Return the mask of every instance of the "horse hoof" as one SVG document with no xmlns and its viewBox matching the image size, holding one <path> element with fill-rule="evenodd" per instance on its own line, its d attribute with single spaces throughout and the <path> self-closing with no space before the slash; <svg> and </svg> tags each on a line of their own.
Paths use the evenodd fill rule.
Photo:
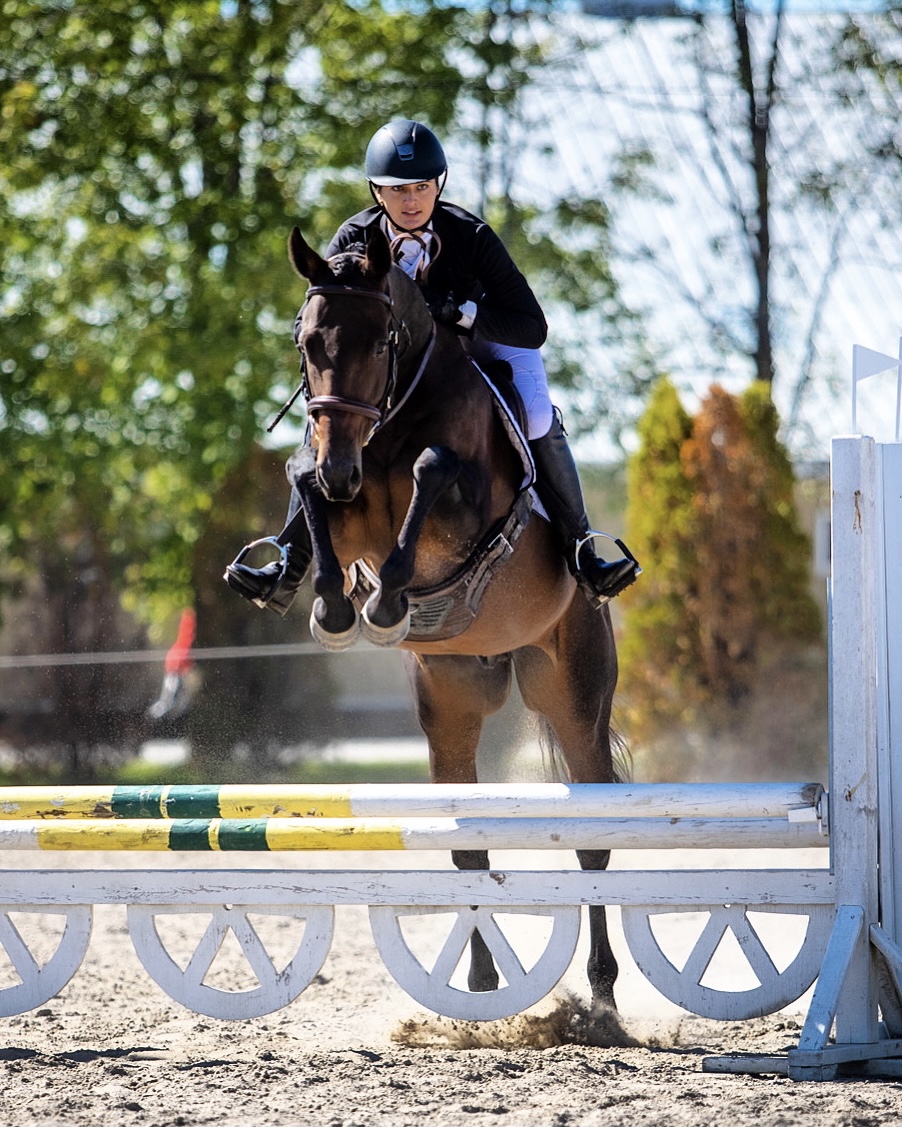
<svg viewBox="0 0 902 1127">
<path fill-rule="evenodd" d="M 354 607 L 354 619 L 352 625 L 345 630 L 335 633 L 327 631 L 318 620 L 317 611 L 325 613 L 325 603 L 319 597 L 314 603 L 309 622 L 309 626 L 312 637 L 321 647 L 330 652 L 341 652 L 350 648 L 356 644 L 361 632 L 361 625 L 359 616 Z"/>
<path fill-rule="evenodd" d="M 396 624 L 386 627 L 379 626 L 372 621 L 369 614 L 371 598 L 363 608 L 361 619 L 361 628 L 364 638 L 374 645 L 382 647 L 396 646 L 406 638 L 409 632 L 411 623 L 411 616 L 409 608 L 401 620 Z"/>
</svg>

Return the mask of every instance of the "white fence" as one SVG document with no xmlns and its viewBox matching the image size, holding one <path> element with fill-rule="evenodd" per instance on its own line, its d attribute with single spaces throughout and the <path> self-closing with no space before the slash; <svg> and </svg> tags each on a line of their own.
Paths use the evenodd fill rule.
<svg viewBox="0 0 902 1127">
<path fill-rule="evenodd" d="M 441 1014 L 475 1020 L 507 1016 L 531 1005 L 553 988 L 574 955 L 582 905 L 620 905 L 626 941 L 639 968 L 666 997 L 698 1015 L 731 1020 L 774 1012 L 817 984 L 798 1048 L 784 1058 L 708 1059 L 710 1070 L 782 1071 L 799 1078 L 829 1078 L 844 1068 L 890 1070 L 902 1052 L 902 952 L 897 945 L 902 912 L 902 871 L 892 849 L 901 777 L 892 748 L 900 749 L 902 596 L 898 565 L 902 536 L 902 446 L 878 446 L 868 438 L 839 438 L 833 444 L 831 649 L 832 713 L 830 800 L 814 785 L 568 787 L 464 788 L 452 798 L 428 787 L 330 790 L 328 810 L 312 793 L 255 794 L 251 803 L 218 792 L 216 809 L 177 817 L 171 795 L 155 797 L 159 810 L 115 810 L 98 794 L 0 792 L 0 846 L 9 849 L 215 849 L 594 848 L 776 845 L 783 849 L 829 842 L 831 868 L 561 871 L 340 870 L 311 868 L 0 870 L 0 941 L 20 980 L 0 992 L 0 1013 L 8 1015 L 40 1006 L 75 975 L 89 942 L 92 904 L 126 904 L 132 942 L 148 973 L 173 998 L 199 1012 L 226 1019 L 261 1015 L 293 1001 L 317 974 L 330 947 L 335 905 L 368 905 L 376 945 L 391 974 L 412 997 Z M 759 985 L 730 991 L 705 985 L 705 973 L 726 934 L 735 935 Z M 475 994 L 457 983 L 467 940 L 478 927 L 503 975 L 499 989 Z M 779 970 L 749 913 L 794 915 L 805 923 L 798 953 Z M 248 990 L 223 989 L 206 981 L 227 933 L 235 935 L 258 982 Z M 677 960 L 663 948 L 654 920 L 662 912 L 700 913 L 705 923 L 688 958 Z M 11 918 L 30 914 L 64 914 L 66 924 L 55 952 L 41 963 Z M 297 920 L 304 928 L 293 956 L 278 970 L 253 920 L 273 916 Z M 179 913 L 203 916 L 207 925 L 188 960 L 172 958 L 159 923 Z M 442 912 L 450 918 L 449 930 L 436 956 L 425 960 L 410 943 L 405 928 L 410 918 Z M 526 917 L 544 923 L 548 940 L 534 963 L 519 957 L 514 926 Z"/>
</svg>

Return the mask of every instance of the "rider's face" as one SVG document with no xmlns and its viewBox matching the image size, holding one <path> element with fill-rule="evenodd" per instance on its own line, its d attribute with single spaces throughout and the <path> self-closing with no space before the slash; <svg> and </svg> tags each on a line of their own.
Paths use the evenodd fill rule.
<svg viewBox="0 0 902 1127">
<path fill-rule="evenodd" d="M 418 231 L 425 227 L 432 215 L 439 193 L 438 180 L 433 180 L 410 184 L 374 187 L 376 196 L 394 226 L 400 229 L 411 231 Z"/>
</svg>

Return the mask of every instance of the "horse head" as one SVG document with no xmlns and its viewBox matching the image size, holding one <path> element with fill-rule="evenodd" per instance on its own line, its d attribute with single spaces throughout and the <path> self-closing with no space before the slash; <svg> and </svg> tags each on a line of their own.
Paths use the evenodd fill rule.
<svg viewBox="0 0 902 1127">
<path fill-rule="evenodd" d="M 289 259 L 298 274 L 310 283 L 302 313 L 298 343 L 303 359 L 308 411 L 312 424 L 312 445 L 316 452 L 316 471 L 318 484 L 329 501 L 353 501 L 362 485 L 362 449 L 381 422 L 396 378 L 397 334 L 388 280 L 393 265 L 388 240 L 378 231 L 370 239 L 363 254 L 347 252 L 326 260 L 309 247 L 295 226 L 289 240 Z"/>
</svg>

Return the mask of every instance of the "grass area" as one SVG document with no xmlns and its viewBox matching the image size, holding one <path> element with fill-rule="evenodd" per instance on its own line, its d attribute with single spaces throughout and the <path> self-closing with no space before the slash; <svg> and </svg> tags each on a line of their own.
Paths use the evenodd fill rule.
<svg viewBox="0 0 902 1127">
<path fill-rule="evenodd" d="M 116 769 L 90 774 L 73 774 L 64 770 L 42 771 L 31 769 L 26 770 L 0 771 L 0 787 L 31 785 L 65 786 L 85 784 L 104 786 L 122 785 L 139 786 L 203 784 L 320 784 L 379 783 L 412 783 L 429 781 L 428 764 L 424 761 L 380 761 L 368 762 L 307 760 L 281 768 L 271 767 L 263 772 L 252 763 L 225 762 L 214 771 L 205 771 L 189 763 L 176 765 L 155 764 L 136 759 Z"/>
<path fill-rule="evenodd" d="M 399 761 L 370 762 L 305 760 L 285 767 L 279 770 L 270 769 L 262 779 L 258 768 L 251 764 L 225 763 L 215 774 L 215 780 L 203 775 L 190 764 L 175 766 L 158 765 L 134 760 L 117 772 L 111 782 L 121 785 L 197 784 L 208 783 L 250 784 L 257 783 L 284 784 L 411 783 L 429 781 L 428 764 L 424 761 Z"/>
</svg>

